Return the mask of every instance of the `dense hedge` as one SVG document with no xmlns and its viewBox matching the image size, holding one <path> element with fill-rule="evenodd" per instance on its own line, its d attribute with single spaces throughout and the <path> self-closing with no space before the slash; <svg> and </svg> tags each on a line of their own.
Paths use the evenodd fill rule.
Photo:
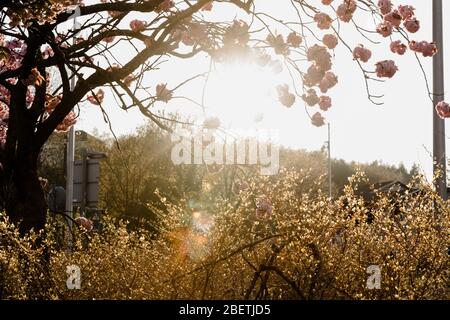
<svg viewBox="0 0 450 320">
<path fill-rule="evenodd" d="M 161 198 L 166 207 L 160 216 L 157 235 L 143 230 L 131 231 L 125 223 L 106 218 L 101 232 L 86 233 L 76 229 L 72 251 L 62 245 L 55 218 L 50 219 L 46 234 L 20 238 L 14 228 L 4 218 L 0 224 L 0 298 L 6 299 L 44 298 L 49 299 L 335 299 L 450 299 L 449 223 L 449 205 L 441 201 L 427 183 L 418 182 L 421 192 L 412 194 L 377 194 L 374 202 L 367 203 L 354 192 L 363 178 L 360 174 L 353 177 L 342 196 L 332 200 L 312 186 L 310 192 L 305 192 L 304 183 L 305 177 L 297 172 L 282 171 L 278 176 L 254 178 L 236 190 L 236 197 L 232 202 L 216 200 L 207 210 L 192 206 L 188 198 L 175 205 Z M 68 290 L 66 268 L 70 265 L 78 265 L 81 271 L 81 290 Z M 368 268 L 373 264 L 381 269 L 381 289 L 367 289 Z"/>
</svg>

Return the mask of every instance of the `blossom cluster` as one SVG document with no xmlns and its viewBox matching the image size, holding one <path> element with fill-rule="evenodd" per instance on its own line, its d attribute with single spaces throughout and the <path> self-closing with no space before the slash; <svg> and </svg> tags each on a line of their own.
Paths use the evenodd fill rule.
<svg viewBox="0 0 450 320">
<path fill-rule="evenodd" d="M 341 40 L 336 28 L 337 22 L 350 23 L 358 11 L 358 6 L 356 0 L 343 0 L 334 7 L 335 0 L 323 0 L 324 10 L 315 9 L 312 19 L 319 32 L 325 31 L 319 43 L 307 45 L 303 34 L 294 29 L 285 34 L 270 31 L 264 41 L 264 47 L 250 45 L 252 32 L 248 23 L 244 20 L 236 19 L 222 28 L 220 33 L 209 23 L 191 16 L 186 18 L 170 32 L 171 37 L 175 44 L 200 49 L 206 52 L 215 60 L 219 62 L 238 56 L 251 56 L 256 63 L 263 67 L 270 67 L 277 74 L 283 70 L 282 60 L 296 59 L 292 55 L 303 51 L 309 64 L 301 74 L 301 79 L 303 87 L 303 94 L 298 95 L 297 87 L 293 91 L 287 83 L 277 85 L 276 90 L 280 103 L 288 108 L 294 105 L 298 96 L 310 107 L 318 107 L 319 111 L 312 114 L 311 119 L 312 125 L 321 126 L 325 124 L 325 118 L 322 114 L 330 109 L 333 103 L 328 91 L 338 84 L 338 77 L 332 70 L 332 52 L 339 44 Z M 409 5 L 401 5 L 395 6 L 391 0 L 379 0 L 377 4 L 373 4 L 382 20 L 376 27 L 376 31 L 383 37 L 391 37 L 396 32 L 406 31 L 411 34 L 417 33 L 420 28 L 420 22 L 416 16 L 415 8 Z M 437 51 L 435 44 L 425 41 L 418 41 L 411 40 L 404 44 L 401 40 L 391 40 L 389 47 L 389 51 L 402 56 L 409 50 L 416 53 L 420 53 L 425 57 L 432 57 Z M 376 76 L 380 78 L 392 78 L 399 70 L 394 60 L 387 59 L 374 62 Z M 361 43 L 353 47 L 353 58 L 361 64 L 368 63 L 373 57 L 371 50 Z M 173 97 L 173 91 L 169 89 L 167 84 L 161 83 L 156 86 L 155 101 L 169 102 Z M 178 4 L 171 0 L 165 0 L 154 11 L 158 14 L 176 15 Z M 135 19 L 128 24 L 130 29 L 135 32 L 142 33 L 146 32 L 149 26 L 147 21 Z M 104 98 L 102 90 L 98 95 L 92 95 L 87 98 L 91 103 L 96 104 Z M 213 1 L 209 1 L 200 11 L 213 11 Z M 104 37 L 103 42 L 114 43 L 117 37 Z M 281 60 L 275 59 L 266 49 L 271 48 L 275 56 L 279 56 Z M 152 40 L 144 40 L 147 47 L 153 45 Z M 132 75 L 126 85 L 135 79 Z M 110 12 L 111 17 L 119 13 Z M 110 0 L 100 0 L 105 3 Z"/>
<path fill-rule="evenodd" d="M 6 53 L 0 60 L 0 74 L 5 71 L 17 69 L 21 67 L 23 59 L 27 51 L 27 45 L 22 41 L 15 38 L 7 38 L 0 35 L 0 45 Z M 22 83 L 27 86 L 26 99 L 27 108 L 34 102 L 35 93 L 35 88 L 42 86 L 48 87 L 51 80 L 48 74 L 44 75 L 35 67 L 30 70 L 30 72 L 27 77 L 22 79 Z M 10 94 L 9 90 L 4 86 L 0 85 L 0 148 L 5 146 L 7 137 L 9 116 Z M 56 96 L 49 94 L 45 94 L 45 103 L 43 113 L 43 120 L 45 120 L 53 111 L 61 100 L 61 96 Z M 56 128 L 57 131 L 67 131 L 76 121 L 75 113 L 71 112 L 66 117 Z M 43 58 L 47 58 L 53 54 L 51 50 L 47 47 L 42 49 Z M 11 78 L 6 80 L 11 84 L 17 84 L 18 78 Z"/>
</svg>

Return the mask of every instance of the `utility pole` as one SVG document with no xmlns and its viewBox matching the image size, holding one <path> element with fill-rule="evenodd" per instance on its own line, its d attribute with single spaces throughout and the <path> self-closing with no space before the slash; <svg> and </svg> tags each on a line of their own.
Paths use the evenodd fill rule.
<svg viewBox="0 0 450 320">
<path fill-rule="evenodd" d="M 329 196 L 330 200 L 332 198 L 331 173 L 331 140 L 330 127 L 330 123 L 328 123 L 328 139 L 327 143 L 328 155 L 328 182 L 329 192 Z"/>
<path fill-rule="evenodd" d="M 73 208 L 73 191 L 74 169 L 75 147 L 75 126 L 73 125 L 69 128 L 68 138 L 66 152 L 66 194 L 65 213 L 72 219 L 68 219 L 69 236 L 70 238 L 72 234 L 72 230 Z M 78 26 L 76 20 L 80 13 L 80 9 L 81 8 L 77 7 L 73 10 L 73 14 L 68 18 L 73 20 L 73 24 L 72 29 L 74 34 Z M 73 91 L 75 86 L 75 75 L 71 72 L 70 87 L 70 91 Z M 72 241 L 68 240 L 69 246 L 71 248 Z M 73 36 L 73 42 L 75 45 L 75 35 L 71 35 Z"/>
<path fill-rule="evenodd" d="M 66 151 L 66 202 L 65 209 L 66 213 L 69 217 L 73 219 L 73 185 L 74 173 L 75 139 L 75 130 L 73 125 L 69 131 L 68 135 L 68 139 Z M 69 219 L 68 222 L 69 228 L 72 229 L 72 220 Z"/>
<path fill-rule="evenodd" d="M 436 176 L 439 172 L 439 176 L 435 181 L 436 190 L 442 199 L 447 200 L 446 165 L 445 121 L 439 117 L 434 109 L 437 103 L 444 100 L 444 67 L 443 52 L 444 48 L 443 43 L 443 11 L 442 0 L 433 0 L 433 40 L 439 50 L 433 58 L 433 106 L 432 110 L 433 114 L 433 174 Z"/>
</svg>

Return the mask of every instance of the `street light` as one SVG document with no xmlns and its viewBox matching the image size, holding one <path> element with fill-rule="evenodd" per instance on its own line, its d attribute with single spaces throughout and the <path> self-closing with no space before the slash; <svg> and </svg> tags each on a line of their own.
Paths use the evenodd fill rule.
<svg viewBox="0 0 450 320">
<path fill-rule="evenodd" d="M 73 210 L 73 189 L 74 169 L 75 147 L 75 129 L 73 124 L 69 130 L 67 146 L 66 155 L 66 192 L 65 213 L 72 219 L 68 219 L 68 223 L 69 233 L 71 235 L 72 228 Z M 78 26 L 76 19 L 80 16 L 80 9 L 77 5 L 73 11 L 72 9 L 72 14 L 67 20 L 73 19 L 73 24 L 72 29 L 74 33 Z M 73 92 L 75 85 L 75 76 L 72 71 L 70 82 L 70 91 Z M 69 238 L 68 242 L 69 248 L 73 244 Z M 73 38 L 73 43 L 75 43 L 75 35 Z"/>
</svg>

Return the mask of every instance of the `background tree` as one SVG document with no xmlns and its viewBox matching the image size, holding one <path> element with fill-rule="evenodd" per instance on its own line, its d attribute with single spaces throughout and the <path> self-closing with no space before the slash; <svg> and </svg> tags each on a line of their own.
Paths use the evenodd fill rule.
<svg viewBox="0 0 450 320">
<path fill-rule="evenodd" d="M 130 134 L 119 138 L 116 142 L 111 138 L 102 150 L 109 156 L 103 161 L 100 185 L 101 207 L 118 216 L 131 222 L 133 226 L 141 226 L 153 228 L 158 219 L 154 209 L 164 210 L 164 206 L 155 192 L 159 190 L 168 200 L 176 202 L 181 199 L 186 192 L 195 187 L 195 183 L 186 178 L 190 176 L 196 177 L 196 169 L 193 165 L 181 168 L 174 166 L 170 159 L 172 143 L 168 134 L 152 123 L 142 127 L 134 134 Z M 192 170 L 194 174 L 190 174 Z"/>
<path fill-rule="evenodd" d="M 221 201 L 235 201 L 240 190 L 259 174 L 259 169 L 252 166 L 238 165 L 174 165 L 170 159 L 173 143 L 169 133 L 151 122 L 137 129 L 135 133 L 121 136 L 117 140 L 110 136 L 89 136 L 86 142 L 77 141 L 76 159 L 81 157 L 81 148 L 107 153 L 107 158 L 101 161 L 100 191 L 99 196 L 100 200 L 99 207 L 107 210 L 110 214 L 129 221 L 132 228 L 143 227 L 154 230 L 160 219 L 158 212 L 164 212 L 165 206 L 160 197 L 162 197 L 173 204 L 189 198 L 191 207 L 198 210 L 213 210 L 215 198 Z M 327 155 L 322 152 L 311 152 L 280 148 L 280 167 L 304 176 L 297 189 L 297 194 L 328 189 L 328 182 L 325 178 L 327 171 Z M 391 166 L 378 162 L 364 164 L 332 159 L 332 183 L 334 196 L 342 194 L 349 178 L 359 170 L 365 172 L 369 184 L 391 181 L 398 181 L 408 184 L 417 173 L 414 165 L 409 174 L 402 166 Z M 54 133 L 44 146 L 38 168 L 39 176 L 48 179 L 50 185 L 64 185 L 64 162 L 60 155 L 64 151 L 65 136 L 60 133 Z"/>
</svg>

